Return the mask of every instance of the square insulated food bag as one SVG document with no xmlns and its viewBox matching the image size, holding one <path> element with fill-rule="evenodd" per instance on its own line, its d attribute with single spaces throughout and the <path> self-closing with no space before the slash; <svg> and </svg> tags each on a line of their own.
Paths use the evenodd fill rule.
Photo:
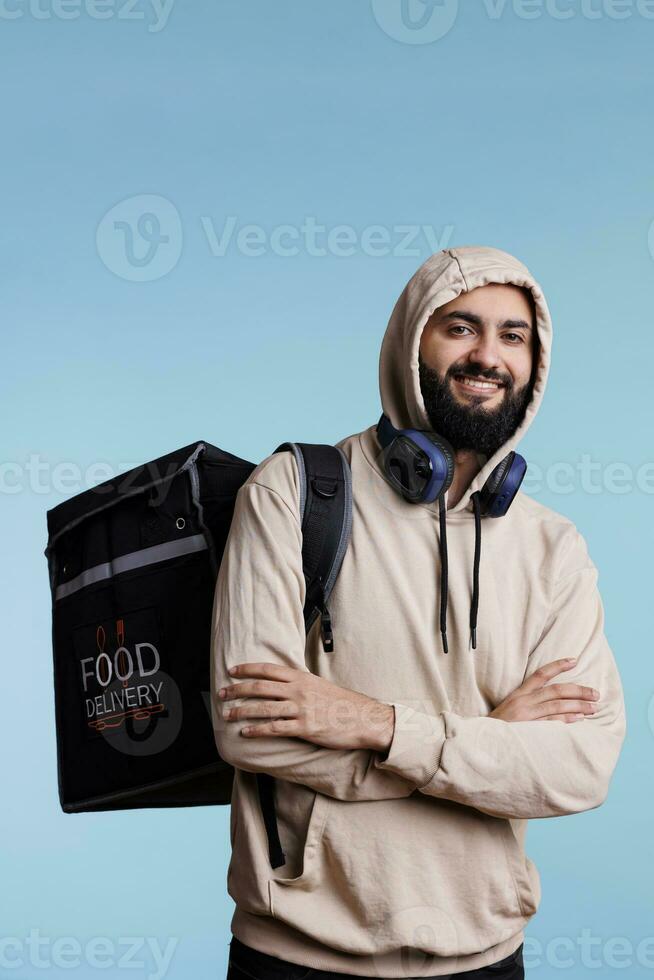
<svg viewBox="0 0 654 980">
<path fill-rule="evenodd" d="M 218 755 L 211 723 L 209 666 L 211 621 L 216 575 L 228 533 L 237 491 L 255 466 L 203 441 L 147 463 L 78 495 L 48 511 L 48 561 L 52 599 L 55 709 L 60 803 L 65 812 L 229 803 L 233 771 Z"/>
</svg>

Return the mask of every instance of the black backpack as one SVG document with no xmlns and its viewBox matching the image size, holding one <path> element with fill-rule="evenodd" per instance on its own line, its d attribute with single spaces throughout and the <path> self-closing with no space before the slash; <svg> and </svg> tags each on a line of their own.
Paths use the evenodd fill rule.
<svg viewBox="0 0 654 980">
<path fill-rule="evenodd" d="M 212 724 L 210 696 L 210 639 L 215 582 L 239 490 L 256 465 L 201 441 L 138 467 L 75 496 L 47 512 L 48 542 L 46 549 L 52 597 L 54 681 L 59 799 L 64 812 L 228 804 L 231 798 L 233 770 L 218 754 Z M 333 651 L 333 636 L 327 603 L 350 538 L 352 506 L 351 472 L 340 447 L 285 442 L 274 451 L 293 451 L 299 473 L 306 597 L 304 616 L 307 634 L 318 616 L 324 651 Z M 273 778 L 261 772 L 256 776 L 272 868 L 284 863 L 275 814 Z"/>
</svg>

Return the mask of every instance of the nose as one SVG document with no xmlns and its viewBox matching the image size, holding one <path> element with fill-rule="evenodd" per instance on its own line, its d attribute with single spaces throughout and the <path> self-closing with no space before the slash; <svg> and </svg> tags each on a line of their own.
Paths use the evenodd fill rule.
<svg viewBox="0 0 654 980">
<path fill-rule="evenodd" d="M 496 369 L 499 367 L 501 360 L 496 336 L 494 331 L 482 331 L 476 335 L 476 341 L 471 348 L 469 356 L 471 361 L 479 364 L 484 369 Z"/>
</svg>

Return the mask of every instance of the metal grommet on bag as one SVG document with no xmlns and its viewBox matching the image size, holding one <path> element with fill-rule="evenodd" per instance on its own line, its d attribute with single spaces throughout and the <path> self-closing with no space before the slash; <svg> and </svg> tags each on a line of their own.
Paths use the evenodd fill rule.
<svg viewBox="0 0 654 980">
<path fill-rule="evenodd" d="M 184 529 L 186 525 L 186 520 L 182 517 L 178 517 L 176 520 L 176 525 L 177 529 L 182 530 Z"/>
</svg>

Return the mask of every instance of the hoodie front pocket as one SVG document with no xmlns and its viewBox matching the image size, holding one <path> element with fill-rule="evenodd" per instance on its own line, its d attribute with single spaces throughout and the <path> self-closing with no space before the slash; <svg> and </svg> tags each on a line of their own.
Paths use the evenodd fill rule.
<svg viewBox="0 0 654 980">
<path fill-rule="evenodd" d="M 275 917 L 275 895 L 277 889 L 292 889 L 302 893 L 307 893 L 313 891 L 319 879 L 319 863 L 317 856 L 323 834 L 331 799 L 323 794 L 316 792 L 310 813 L 302 856 L 302 862 L 300 874 L 290 878 L 277 875 L 272 876 L 269 883 L 270 907 L 271 914 Z"/>
<path fill-rule="evenodd" d="M 386 954 L 408 948 L 438 957 L 473 954 L 512 937 L 523 927 L 529 914 L 528 894 L 518 876 L 521 864 L 520 847 L 507 822 L 471 808 L 417 793 L 408 797 L 388 800 L 348 802 L 317 795 L 308 828 L 301 874 L 290 879 L 269 878 L 271 915 L 321 943 L 354 954 Z"/>
</svg>

